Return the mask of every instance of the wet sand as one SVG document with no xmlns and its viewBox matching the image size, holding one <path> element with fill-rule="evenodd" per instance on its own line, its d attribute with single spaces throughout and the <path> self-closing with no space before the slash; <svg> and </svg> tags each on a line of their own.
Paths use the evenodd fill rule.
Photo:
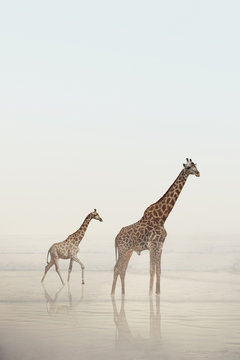
<svg viewBox="0 0 240 360">
<path fill-rule="evenodd" d="M 86 284 L 82 286 L 80 281 L 81 275 L 78 270 L 73 273 L 70 285 L 62 286 L 55 272 L 51 271 L 43 286 L 39 283 L 43 272 L 33 271 L 1 271 L 0 326 L 0 360 L 7 360 L 62 359 L 104 359 L 108 358 L 119 359 L 240 359 L 240 314 L 238 274 L 217 273 L 165 272 L 161 279 L 161 297 L 148 297 L 148 275 L 127 274 L 127 293 L 124 299 L 121 298 L 119 285 L 114 300 L 110 296 L 112 272 L 86 272 Z M 64 270 L 63 275 L 66 280 L 67 274 Z"/>
</svg>

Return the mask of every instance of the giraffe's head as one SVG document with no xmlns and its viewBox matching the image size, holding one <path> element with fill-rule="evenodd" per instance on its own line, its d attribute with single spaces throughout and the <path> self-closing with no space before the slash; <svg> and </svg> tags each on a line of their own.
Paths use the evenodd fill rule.
<svg viewBox="0 0 240 360">
<path fill-rule="evenodd" d="M 187 158 L 186 161 L 187 161 L 186 164 L 183 164 L 185 172 L 189 175 L 194 175 L 198 177 L 200 176 L 200 173 L 197 168 L 195 162 L 194 164 L 192 160 Z"/>
<path fill-rule="evenodd" d="M 91 214 L 92 219 L 99 220 L 100 222 L 104 221 L 102 219 L 97 212 L 97 211 L 95 208 L 94 210 Z"/>
</svg>

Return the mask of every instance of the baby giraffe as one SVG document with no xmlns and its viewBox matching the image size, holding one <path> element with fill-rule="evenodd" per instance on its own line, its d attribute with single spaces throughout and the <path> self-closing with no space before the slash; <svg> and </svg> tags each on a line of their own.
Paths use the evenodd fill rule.
<svg viewBox="0 0 240 360">
<path fill-rule="evenodd" d="M 78 259 L 77 254 L 79 251 L 79 244 L 83 238 L 89 224 L 92 219 L 98 220 L 102 222 L 103 221 L 95 209 L 85 219 L 83 223 L 79 229 L 75 232 L 73 234 L 69 235 L 67 239 L 61 242 L 56 243 L 51 246 L 48 252 L 47 257 L 47 263 L 43 277 L 41 281 L 43 281 L 49 269 L 54 265 L 63 285 L 65 284 L 60 273 L 59 268 L 59 259 L 70 259 L 70 262 L 68 272 L 68 282 L 70 279 L 70 273 L 71 275 L 73 260 L 80 264 L 82 271 L 82 284 L 84 284 L 84 266 L 82 262 Z M 51 257 L 50 262 L 48 262 L 48 258 L 49 252 Z"/>
</svg>

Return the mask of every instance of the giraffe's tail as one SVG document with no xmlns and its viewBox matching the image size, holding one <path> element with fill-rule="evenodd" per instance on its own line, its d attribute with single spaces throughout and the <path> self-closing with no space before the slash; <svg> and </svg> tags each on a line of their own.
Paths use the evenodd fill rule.
<svg viewBox="0 0 240 360">
<path fill-rule="evenodd" d="M 50 250 L 48 250 L 47 257 L 47 264 L 49 264 L 49 263 L 48 259 Z"/>
<path fill-rule="evenodd" d="M 115 239 L 115 253 L 116 263 L 118 259 L 118 250 L 117 243 L 117 239 Z"/>
</svg>

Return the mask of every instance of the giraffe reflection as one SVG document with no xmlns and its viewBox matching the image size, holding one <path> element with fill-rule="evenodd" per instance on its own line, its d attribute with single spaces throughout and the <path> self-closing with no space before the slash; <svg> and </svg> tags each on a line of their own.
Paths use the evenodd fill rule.
<svg viewBox="0 0 240 360">
<path fill-rule="evenodd" d="M 154 350 L 152 345 L 155 345 L 155 348 L 159 348 L 161 337 L 161 328 L 160 305 L 160 297 L 156 297 L 155 308 L 154 310 L 154 303 L 152 297 L 149 298 L 149 338 L 143 338 L 140 336 L 134 336 L 132 332 L 129 327 L 126 315 L 125 308 L 125 299 L 126 298 L 122 297 L 121 302 L 121 307 L 118 313 L 116 302 L 114 297 L 112 297 L 112 301 L 114 322 L 116 326 L 116 331 L 115 346 L 117 350 L 128 350 L 130 349 L 140 351 L 142 350 L 147 351 L 150 353 Z"/>
<path fill-rule="evenodd" d="M 59 296 L 62 291 L 65 287 L 63 286 L 56 292 L 54 297 L 51 297 L 43 283 L 42 282 L 42 286 L 44 291 L 44 295 L 46 302 L 47 307 L 47 311 L 50 316 L 52 316 L 60 314 L 66 314 L 68 315 L 73 312 L 73 311 L 82 301 L 84 297 L 84 287 L 82 286 L 81 290 L 81 294 L 80 298 L 77 302 L 73 304 L 71 290 L 70 291 L 70 286 L 68 283 L 68 304 L 59 304 Z"/>
</svg>

